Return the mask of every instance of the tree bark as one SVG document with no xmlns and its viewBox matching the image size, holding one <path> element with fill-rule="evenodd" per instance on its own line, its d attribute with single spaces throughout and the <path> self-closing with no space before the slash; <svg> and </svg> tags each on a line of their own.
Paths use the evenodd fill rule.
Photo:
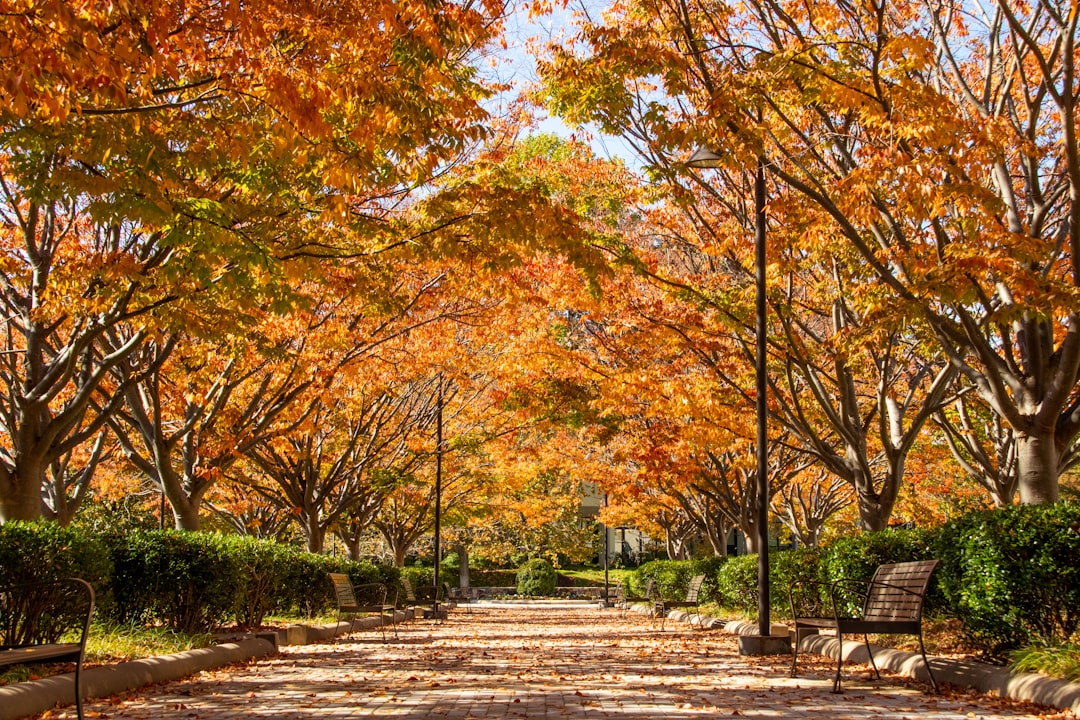
<svg viewBox="0 0 1080 720">
<path fill-rule="evenodd" d="M 1016 437 L 1019 499 L 1022 504 L 1034 505 L 1051 504 L 1057 502 L 1059 498 L 1058 467 L 1058 452 L 1053 431 L 1037 435 L 1018 433 Z"/>
</svg>

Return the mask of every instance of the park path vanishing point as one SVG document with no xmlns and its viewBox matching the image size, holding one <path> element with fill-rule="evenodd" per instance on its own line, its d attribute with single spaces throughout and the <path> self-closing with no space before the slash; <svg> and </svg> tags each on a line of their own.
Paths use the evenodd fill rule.
<svg viewBox="0 0 1080 720">
<path fill-rule="evenodd" d="M 358 633 L 338 643 L 287 647 L 273 658 L 202 673 L 184 680 L 149 686 L 128 695 L 87 701 L 87 718 L 186 720 L 340 718 L 470 719 L 539 718 L 630 718 L 654 720 L 693 718 L 806 718 L 954 720 L 1012 718 L 1070 718 L 1071 714 L 956 690 L 933 697 L 918 683 L 884 675 L 882 682 L 870 681 L 867 668 L 845 666 L 845 694 L 829 693 L 833 661 L 809 655 L 800 658 L 800 678 L 789 678 L 787 658 L 739 658 L 734 638 L 718 632 L 678 626 L 659 632 L 659 623 L 639 615 L 591 606 L 514 606 L 480 605 L 453 611 L 446 622 L 416 621 L 403 627 L 397 640 L 382 644 L 376 632 Z M 39 718 L 75 718 L 74 708 L 48 712 Z"/>
</svg>

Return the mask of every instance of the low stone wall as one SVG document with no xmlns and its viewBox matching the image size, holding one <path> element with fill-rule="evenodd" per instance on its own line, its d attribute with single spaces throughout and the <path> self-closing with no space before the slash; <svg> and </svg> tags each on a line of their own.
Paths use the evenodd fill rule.
<svg viewBox="0 0 1080 720">
<path fill-rule="evenodd" d="M 554 594 L 555 598 L 566 599 L 599 600 L 602 596 L 604 588 L 600 587 L 557 587 Z M 480 586 L 460 589 L 464 592 L 473 592 L 475 597 L 482 599 L 488 599 L 508 596 L 513 597 L 517 595 L 515 586 Z"/>
</svg>

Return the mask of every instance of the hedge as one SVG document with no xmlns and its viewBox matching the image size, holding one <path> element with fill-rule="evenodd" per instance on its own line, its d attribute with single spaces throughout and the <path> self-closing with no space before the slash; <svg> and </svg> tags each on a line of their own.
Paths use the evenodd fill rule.
<svg viewBox="0 0 1080 720">
<path fill-rule="evenodd" d="M 232 616 L 240 597 L 242 564 L 236 554 L 230 552 L 220 535 L 171 531 L 137 531 L 115 539 L 112 553 L 114 568 L 111 582 L 115 600 L 114 617 L 118 622 L 136 624 L 161 623 L 181 632 L 204 632 L 220 625 Z"/>
<path fill-rule="evenodd" d="M 97 605 L 107 605 L 107 582 L 112 572 L 112 564 L 108 547 L 99 537 L 78 528 L 64 527 L 54 522 L 41 521 L 35 522 L 11 521 L 0 526 L 0 586 L 52 580 L 68 577 L 81 577 L 95 587 Z"/>
<path fill-rule="evenodd" d="M 330 611 L 335 603 L 328 572 L 346 572 L 355 583 L 386 582 L 393 596 L 399 584 L 397 568 L 308 553 L 299 548 L 239 536 L 162 530 L 138 530 L 101 536 L 86 528 L 63 527 L 51 522 L 26 523 L 10 522 L 0 527 L 0 585 L 71 576 L 82 577 L 94 585 L 100 616 L 125 624 L 160 624 L 186 632 L 204 632 L 232 622 L 244 628 L 257 628 L 269 614 L 299 613 L 308 617 Z"/>
<path fill-rule="evenodd" d="M 987 654 L 999 656 L 1012 649 L 1030 645 L 1063 645 L 1076 635 L 1080 623 L 1080 503 L 1064 502 L 1050 506 L 1017 506 L 969 514 L 946 525 L 940 533 L 938 548 L 943 563 L 938 573 L 949 611 L 961 620 L 967 637 Z"/>
<path fill-rule="evenodd" d="M 779 616 L 786 617 L 790 615 L 790 609 L 788 589 L 796 582 L 818 580 L 822 550 L 818 548 L 801 548 L 794 550 L 769 552 L 770 609 L 776 611 Z M 730 558 L 719 570 L 716 580 L 719 590 L 717 601 L 725 607 L 747 613 L 756 613 L 758 609 L 758 556 L 754 554 Z M 800 596 L 799 612 L 816 615 L 822 612 L 819 592 Z"/>
<path fill-rule="evenodd" d="M 914 528 L 890 528 L 879 532 L 866 532 L 837 539 L 824 548 L 819 571 L 819 580 L 827 583 L 842 578 L 864 581 L 870 581 L 878 565 L 932 559 L 940 556 L 937 549 L 937 535 L 939 531 Z M 840 613 L 849 615 L 861 612 L 863 599 L 849 587 L 838 588 L 838 596 L 842 602 Z M 924 611 L 931 614 L 941 609 L 942 604 L 940 592 L 935 589 L 941 573 L 940 568 L 931 579 L 931 587 Z M 827 595 L 821 599 L 828 603 Z"/>
<path fill-rule="evenodd" d="M 705 575 L 700 597 L 702 603 L 718 597 L 717 574 L 728 559 L 721 557 L 711 557 L 684 561 L 662 560 L 653 560 L 642 565 L 631 574 L 631 590 L 634 595 L 643 595 L 648 586 L 649 581 L 652 580 L 654 593 L 665 599 L 685 599 L 691 577 L 700 574 Z"/>
</svg>

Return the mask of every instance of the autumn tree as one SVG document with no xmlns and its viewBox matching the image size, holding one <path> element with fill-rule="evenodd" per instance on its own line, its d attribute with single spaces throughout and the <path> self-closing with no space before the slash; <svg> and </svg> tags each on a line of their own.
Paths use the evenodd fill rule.
<svg viewBox="0 0 1080 720">
<path fill-rule="evenodd" d="M 0 87 L 0 178 L 2 187 L 3 301 L 11 319 L 4 349 L 4 457 L 0 467 L 0 521 L 39 516 L 46 469 L 80 443 L 94 438 L 118 400 L 102 383 L 116 365 L 129 357 L 156 328 L 175 329 L 206 309 L 236 307 L 238 299 L 284 311 L 292 301 L 293 281 L 307 273 L 316 259 L 383 247 L 388 217 L 401 197 L 483 135 L 482 85 L 465 58 L 494 37 L 502 9 L 498 4 L 346 4 L 306 6 L 272 0 L 243 8 L 214 0 L 163 4 L 148 2 L 78 7 L 61 0 L 12 8 L 0 16 L 3 76 L 12 80 Z M 107 334 L 120 322 L 132 327 L 119 345 Z"/>
<path fill-rule="evenodd" d="M 772 504 L 773 512 L 791 533 L 798 545 L 805 547 L 817 546 L 822 539 L 828 520 L 853 503 L 853 489 L 849 484 L 820 467 L 804 469 L 804 477 L 797 477 L 780 489 Z"/>
<path fill-rule="evenodd" d="M 776 6 L 674 1 L 621 7 L 605 23 L 586 19 L 574 50 L 556 50 L 546 69 L 552 106 L 575 120 L 591 120 L 637 144 L 659 176 L 672 179 L 691 139 L 710 144 L 736 169 L 764 161 L 774 189 L 771 207 L 798 210 L 800 223 L 771 225 L 769 240 L 837 261 L 858 282 L 844 288 L 863 316 L 920 328 L 960 377 L 1016 434 L 1019 495 L 1026 504 L 1055 501 L 1060 460 L 1080 431 L 1078 372 L 1080 365 L 1080 321 L 1076 309 L 1078 223 L 1074 53 L 1076 22 L 1047 2 L 1022 5 L 1000 0 L 978 14 L 961 2 L 893 2 L 864 5 L 813 3 L 792 10 Z M 715 195 L 733 199 L 740 186 L 717 178 Z"/>
<path fill-rule="evenodd" d="M 249 450 L 249 457 L 262 473 L 262 479 L 253 479 L 248 487 L 270 502 L 293 513 L 306 539 L 309 552 L 321 552 L 327 531 L 337 523 L 351 521 L 368 526 L 399 478 L 408 473 L 415 460 L 409 449 L 409 440 L 412 434 L 430 426 L 433 413 L 433 396 L 423 384 L 406 382 L 353 382 L 337 399 L 322 401 L 304 422 L 303 431 L 265 439 Z"/>
</svg>

